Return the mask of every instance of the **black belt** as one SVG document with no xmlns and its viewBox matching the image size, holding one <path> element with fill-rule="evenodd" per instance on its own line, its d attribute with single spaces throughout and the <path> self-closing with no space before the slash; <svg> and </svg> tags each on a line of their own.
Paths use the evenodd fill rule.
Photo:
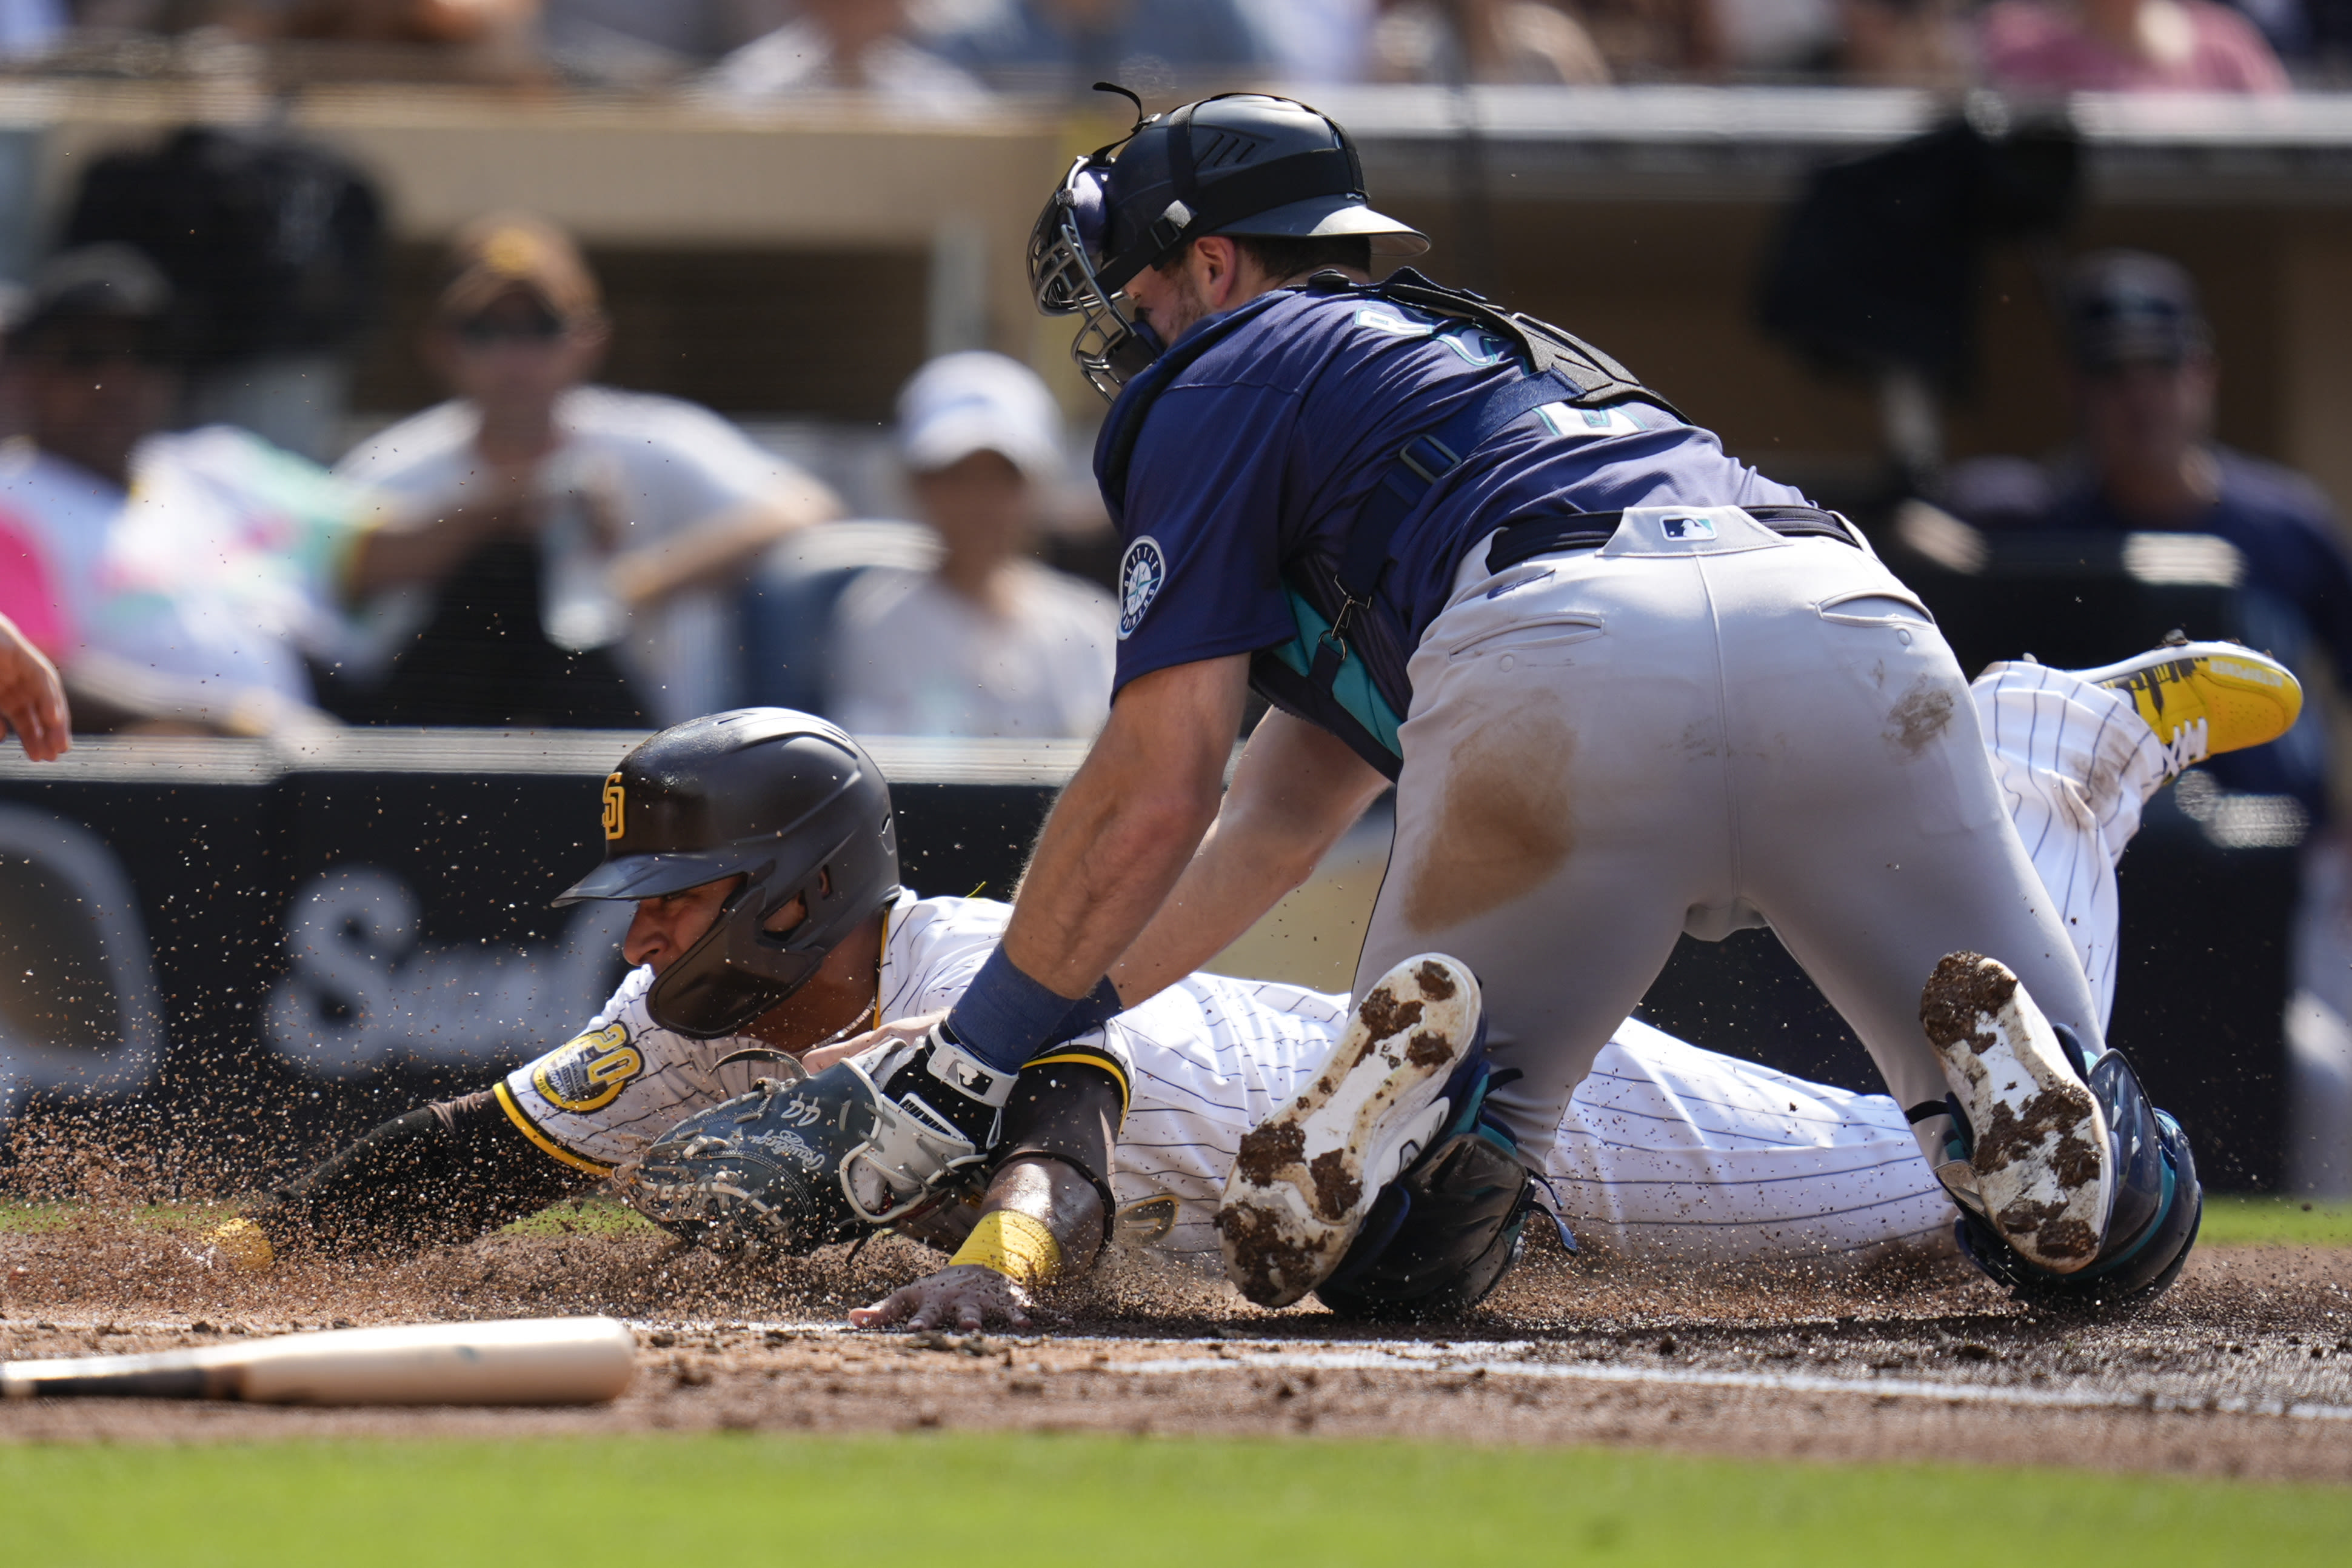
<svg viewBox="0 0 2352 1568">
<path fill-rule="evenodd" d="M 1506 524 L 1497 531 L 1486 560 L 1490 575 L 1537 557 L 1571 549 L 1601 548 L 1614 536 L 1624 514 L 1622 510 L 1532 517 Z M 1740 508 L 1759 523 L 1782 537 L 1827 537 L 1858 549 L 1862 546 L 1844 519 L 1837 514 L 1814 507 L 1793 506 L 1758 506 Z"/>
</svg>

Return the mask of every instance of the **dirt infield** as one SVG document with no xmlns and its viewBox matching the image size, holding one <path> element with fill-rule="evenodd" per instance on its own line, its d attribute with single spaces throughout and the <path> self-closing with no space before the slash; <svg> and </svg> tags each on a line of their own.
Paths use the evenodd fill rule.
<svg viewBox="0 0 2352 1568">
<path fill-rule="evenodd" d="M 1642 1444 L 1734 1455 L 1948 1459 L 2352 1481 L 2352 1253 L 2279 1248 L 2210 1249 L 2163 1303 L 2135 1319 L 2096 1323 L 2029 1314 L 1958 1266 L 1821 1278 L 1801 1270 L 1663 1274 L 1541 1249 L 1474 1318 L 1407 1334 L 1344 1324 L 1314 1308 L 1262 1312 L 1222 1285 L 1116 1263 L 1044 1333 L 972 1336 L 855 1334 L 840 1326 L 841 1312 L 936 1265 L 933 1254 L 885 1239 L 849 1264 L 839 1249 L 751 1276 L 648 1235 L 511 1236 L 408 1260 L 289 1267 L 257 1279 L 205 1268 L 179 1235 L 92 1217 L 50 1230 L 0 1234 L 0 1358 L 124 1352 L 300 1328 L 427 1319 L 613 1312 L 638 1322 L 642 1374 L 618 1405 L 589 1411 L 311 1411 L 136 1402 L 34 1403 L 0 1406 L 0 1440 L 205 1440 L 329 1434 L 491 1435 L 674 1428 L 860 1430 L 934 1427 L 1428 1437 L 1490 1442 Z"/>
</svg>

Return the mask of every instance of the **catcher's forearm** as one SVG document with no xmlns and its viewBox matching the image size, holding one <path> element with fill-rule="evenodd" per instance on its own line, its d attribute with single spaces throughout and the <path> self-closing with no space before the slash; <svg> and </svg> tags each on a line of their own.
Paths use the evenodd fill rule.
<svg viewBox="0 0 2352 1568">
<path fill-rule="evenodd" d="M 1243 752 L 1214 822 L 1154 917 L 1109 972 L 1124 1005 L 1133 1007 L 1205 966 L 1306 878 L 1387 787 L 1385 778 L 1328 734 L 1276 709 L 1264 716 Z"/>
<path fill-rule="evenodd" d="M 525 1139 L 499 1107 L 492 1092 L 483 1091 L 454 1101 L 436 1103 L 383 1124 L 299 1177 L 273 1190 L 247 1215 L 265 1234 L 274 1253 L 311 1250 L 333 1253 L 399 1250 L 470 1240 L 593 1184 L 593 1178 L 558 1164 Z"/>
</svg>

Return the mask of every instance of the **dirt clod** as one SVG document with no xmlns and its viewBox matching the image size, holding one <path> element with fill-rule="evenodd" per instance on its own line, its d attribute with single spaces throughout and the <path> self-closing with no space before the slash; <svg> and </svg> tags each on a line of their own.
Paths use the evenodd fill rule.
<svg viewBox="0 0 2352 1568">
<path fill-rule="evenodd" d="M 1971 952 L 1949 954 L 1939 962 L 1923 990 L 1920 1019 L 1929 1040 L 1945 1049 L 1979 1031 L 1978 1017 L 1995 1014 L 2011 999 L 2017 985 L 2016 977 L 1995 961 Z"/>
<path fill-rule="evenodd" d="M 1418 1023 L 1423 1014 L 1423 1004 L 1417 1000 L 1399 1002 L 1386 986 L 1377 986 L 1367 995 L 1358 1009 L 1360 1018 L 1374 1040 L 1383 1040 L 1398 1034 Z"/>
<path fill-rule="evenodd" d="M 1247 1180 L 1264 1186 L 1275 1182 L 1284 1169 L 1297 1163 L 1304 1155 L 1304 1130 L 1293 1123 L 1269 1123 L 1252 1129 L 1241 1138 L 1235 1161 L 1238 1171 Z"/>
<path fill-rule="evenodd" d="M 1318 1155 L 1309 1165 L 1308 1169 L 1315 1191 L 1317 1211 L 1326 1220 L 1336 1222 L 1343 1218 L 1362 1196 L 1361 1182 L 1349 1171 L 1344 1154 L 1334 1149 Z"/>
</svg>

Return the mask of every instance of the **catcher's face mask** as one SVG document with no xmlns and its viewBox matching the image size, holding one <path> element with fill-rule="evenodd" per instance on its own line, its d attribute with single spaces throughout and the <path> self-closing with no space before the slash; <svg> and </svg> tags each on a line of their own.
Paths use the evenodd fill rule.
<svg viewBox="0 0 2352 1568">
<path fill-rule="evenodd" d="M 1119 291 L 1136 267 L 1114 277 L 1106 272 L 1109 214 L 1107 188 L 1112 165 L 1108 149 L 1076 159 L 1038 217 L 1030 239 L 1028 260 L 1034 298 L 1040 311 L 1050 316 L 1078 315 L 1083 319 L 1071 348 L 1072 358 L 1104 398 L 1115 400 L 1123 385 L 1157 358 L 1164 347 L 1148 326 L 1129 316 L 1122 305 Z"/>
</svg>

